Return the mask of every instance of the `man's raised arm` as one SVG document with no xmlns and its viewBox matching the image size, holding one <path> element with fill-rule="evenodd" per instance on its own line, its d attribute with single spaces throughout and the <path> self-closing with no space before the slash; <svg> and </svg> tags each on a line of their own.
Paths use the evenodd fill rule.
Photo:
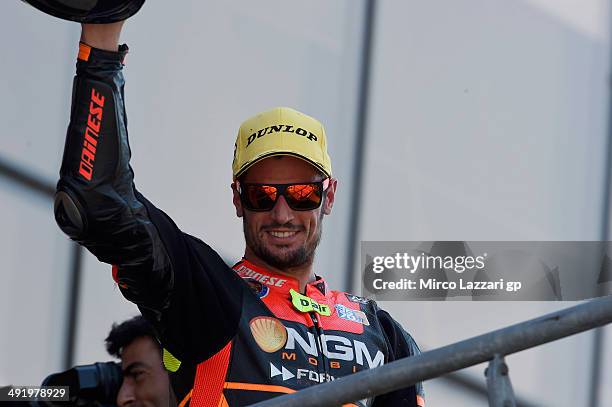
<svg viewBox="0 0 612 407">
<path fill-rule="evenodd" d="M 134 188 L 132 170 L 129 164 L 130 152 L 123 95 L 124 81 L 122 71 L 124 58 L 127 52 L 127 46 L 117 46 L 123 22 L 109 24 L 83 25 L 77 65 L 77 73 L 73 84 L 72 107 L 55 203 L 55 217 L 60 228 L 71 238 L 88 248 L 100 261 L 118 266 L 122 269 L 119 284 L 130 287 L 130 280 L 138 279 L 143 273 L 147 274 L 149 297 L 142 289 L 141 284 L 136 284 L 129 299 L 140 305 L 159 310 L 163 307 L 170 287 L 171 274 L 168 258 L 155 227 L 150 221 L 144 201 Z"/>
<path fill-rule="evenodd" d="M 93 47 L 103 50 L 115 52 L 118 51 L 120 36 L 124 21 L 114 23 L 106 24 L 82 24 L 81 42 Z"/>
<path fill-rule="evenodd" d="M 165 213 L 158 209 L 137 191 L 133 182 L 124 98 L 123 62 L 128 46 L 117 46 L 122 23 L 103 25 L 83 25 L 77 65 L 77 74 L 74 80 L 70 120 L 55 201 L 55 218 L 61 229 L 72 239 L 83 245 L 101 261 L 116 266 L 113 273 L 124 297 L 138 305 L 142 313 L 156 325 L 165 348 L 179 358 L 197 363 L 206 359 L 223 347 L 235 334 L 241 313 L 243 284 L 239 276 L 229 269 L 219 255 L 203 242 L 183 233 Z"/>
</svg>

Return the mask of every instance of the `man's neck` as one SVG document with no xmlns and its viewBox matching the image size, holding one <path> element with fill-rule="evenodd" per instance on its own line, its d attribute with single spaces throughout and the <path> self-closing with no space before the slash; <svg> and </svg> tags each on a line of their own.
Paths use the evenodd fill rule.
<svg viewBox="0 0 612 407">
<path fill-rule="evenodd" d="M 244 255 L 244 259 L 271 272 L 294 278 L 298 281 L 299 289 L 299 293 L 305 293 L 306 285 L 316 280 L 312 263 L 306 265 L 293 268 L 281 269 L 271 266 L 253 253 L 247 248 Z"/>
</svg>

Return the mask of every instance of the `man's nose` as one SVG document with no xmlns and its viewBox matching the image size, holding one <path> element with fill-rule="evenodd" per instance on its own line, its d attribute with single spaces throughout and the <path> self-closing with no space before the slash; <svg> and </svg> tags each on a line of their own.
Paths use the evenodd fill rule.
<svg viewBox="0 0 612 407">
<path fill-rule="evenodd" d="M 133 389 L 128 383 L 124 380 L 118 393 L 117 398 L 117 403 L 118 407 L 123 407 L 132 405 L 135 400 Z"/>
<path fill-rule="evenodd" d="M 286 201 L 284 196 L 280 196 L 277 201 L 275 205 L 271 211 L 271 216 L 274 221 L 279 224 L 285 224 L 289 222 L 294 218 L 292 209 L 288 205 Z"/>
</svg>

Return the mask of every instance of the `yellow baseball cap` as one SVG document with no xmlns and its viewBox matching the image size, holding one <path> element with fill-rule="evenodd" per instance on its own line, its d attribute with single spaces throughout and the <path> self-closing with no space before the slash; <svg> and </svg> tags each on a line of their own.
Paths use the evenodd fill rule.
<svg viewBox="0 0 612 407">
<path fill-rule="evenodd" d="M 278 107 L 273 109 L 260 113 L 244 121 L 239 129 L 235 145 L 232 167 L 234 180 L 243 174 L 247 169 L 260 160 L 276 155 L 291 155 L 302 159 L 313 165 L 330 178 L 332 174 L 331 161 L 327 151 L 327 145 L 324 127 L 319 121 L 303 113 L 287 107 Z"/>
</svg>

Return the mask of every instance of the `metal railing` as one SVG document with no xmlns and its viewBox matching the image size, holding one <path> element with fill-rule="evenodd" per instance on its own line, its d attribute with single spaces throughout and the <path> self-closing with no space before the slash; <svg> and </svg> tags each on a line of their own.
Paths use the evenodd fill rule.
<svg viewBox="0 0 612 407">
<path fill-rule="evenodd" d="M 333 381 L 310 387 L 295 393 L 282 396 L 253 405 L 253 407 L 305 407 L 338 406 L 410 386 L 418 382 L 430 379 L 471 366 L 490 361 L 486 372 L 490 407 L 512 407 L 516 405 L 508 373 L 508 369 L 503 360 L 504 356 L 608 324 L 612 322 L 612 296 L 607 296 L 543 316 L 423 353 L 413 357 L 395 361 L 377 368 L 367 370 L 339 378 Z"/>
</svg>

